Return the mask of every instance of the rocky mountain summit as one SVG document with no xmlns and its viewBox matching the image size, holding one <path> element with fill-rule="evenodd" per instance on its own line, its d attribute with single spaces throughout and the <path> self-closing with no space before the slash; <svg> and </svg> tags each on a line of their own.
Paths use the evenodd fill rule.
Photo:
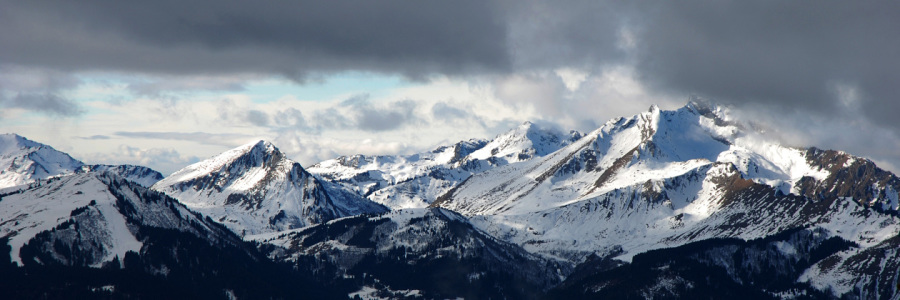
<svg viewBox="0 0 900 300">
<path fill-rule="evenodd" d="M 367 213 L 378 213 L 388 211 L 385 207 L 361 197 L 354 192 L 345 190 L 342 186 L 318 179 L 310 174 L 299 164 L 289 159 L 270 142 L 256 141 L 228 151 L 180 170 L 153 185 L 153 189 L 170 195 L 189 207 L 223 224 L 242 236 L 292 229 L 320 223 L 337 218 Z"/>
</svg>

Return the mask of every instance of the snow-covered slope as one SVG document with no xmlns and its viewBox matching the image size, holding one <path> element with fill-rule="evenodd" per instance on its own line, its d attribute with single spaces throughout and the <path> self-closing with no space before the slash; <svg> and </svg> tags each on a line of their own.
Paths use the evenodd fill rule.
<svg viewBox="0 0 900 300">
<path fill-rule="evenodd" d="M 440 203 L 445 207 L 470 215 L 479 214 L 494 214 L 514 210 L 509 213 L 535 211 L 597 196 L 613 189 L 645 182 L 650 179 L 673 177 L 702 166 L 714 163 L 719 154 L 730 149 L 726 137 L 737 130 L 731 126 L 717 126 L 690 106 L 671 112 L 661 112 L 655 105 L 650 111 L 628 118 L 621 118 L 607 122 L 604 126 L 562 149 L 544 157 L 492 170 L 476 175 L 451 193 L 453 201 Z"/>
<path fill-rule="evenodd" d="M 819 226 L 832 230 L 833 234 L 864 245 L 873 245 L 896 234 L 900 228 L 890 213 L 865 213 L 874 209 L 896 213 L 899 181 L 895 175 L 879 170 L 873 163 L 841 152 L 788 148 L 763 139 L 728 118 L 727 111 L 717 107 L 692 103 L 676 111 L 662 111 L 655 107 L 634 117 L 616 119 L 568 146 L 544 157 L 493 169 L 473 176 L 434 203 L 473 217 L 473 222 L 495 235 L 524 246 L 529 250 L 579 261 L 589 253 L 606 254 L 623 249 L 620 258 L 628 260 L 632 255 L 651 249 L 674 246 L 699 239 L 718 237 L 758 238 L 797 226 Z"/>
<path fill-rule="evenodd" d="M 165 177 L 159 172 L 144 166 L 128 165 L 84 165 L 76 172 L 112 172 L 126 179 L 148 188 Z"/>
<path fill-rule="evenodd" d="M 312 265 L 316 266 L 315 273 L 340 283 L 336 285 L 356 287 L 351 292 L 368 293 L 370 297 L 387 298 L 403 298 L 416 295 L 426 299 L 451 299 L 455 298 L 478 299 L 533 299 L 543 290 L 557 283 L 567 271 L 567 267 L 528 252 L 516 245 L 501 241 L 473 227 L 465 217 L 448 210 L 437 208 L 395 210 L 381 215 L 348 217 L 301 229 L 261 235 L 253 237 L 274 260 L 290 262 L 300 268 Z"/>
<path fill-rule="evenodd" d="M 42 148 L 14 136 L 2 159 L 12 167 L 6 181 L 24 183 L 40 176 L 52 178 L 0 190 L 0 240 L 9 243 L 16 262 L 98 266 L 111 264 L 124 253 L 146 252 L 151 228 L 174 228 L 166 232 L 186 232 L 177 238 L 157 234 L 166 246 L 150 251 L 167 260 L 171 248 L 187 238 L 214 241 L 219 233 L 232 234 L 231 243 L 239 239 L 217 223 L 224 224 L 278 263 L 290 263 L 294 270 L 308 270 L 346 296 L 443 298 L 466 297 L 516 298 L 541 296 L 542 291 L 565 279 L 549 297 L 564 297 L 823 298 L 900 298 L 900 258 L 896 249 L 900 244 L 900 178 L 869 161 L 840 151 L 786 147 L 754 130 L 755 126 L 735 121 L 726 108 L 693 102 L 671 112 L 654 107 L 633 117 L 614 119 L 588 134 L 558 132 L 527 123 L 491 140 L 471 140 L 410 156 L 349 156 L 323 162 L 306 171 L 267 142 L 254 142 L 185 168 L 152 186 L 210 218 L 200 219 L 174 200 L 119 177 L 115 172 L 147 185 L 158 178 L 153 172 L 133 166 L 109 167 L 58 164 L 34 162 L 66 162 L 47 150 L 36 159 L 28 155 Z M 166 268 L 145 264 L 147 271 L 165 273 Z M 206 248 L 200 253 L 217 254 L 220 248 Z"/>
<path fill-rule="evenodd" d="M 1 134 L 0 139 L 0 188 L 4 188 L 26 184 L 39 180 L 63 174 L 70 174 L 82 167 L 83 163 L 49 146 L 29 140 L 16 134 Z"/>
<path fill-rule="evenodd" d="M 96 173 L 90 172 L 59 177 L 34 183 L 27 189 L 0 197 L 0 237 L 7 238 L 11 249 L 10 258 L 19 265 L 32 263 L 98 267 L 111 261 L 124 259 L 127 252 L 140 253 L 143 246 L 141 230 L 149 227 L 175 230 L 214 240 L 221 239 L 228 231 L 216 224 L 204 221 L 201 217 L 164 195 L 144 188 L 126 180 L 111 172 Z"/>
<path fill-rule="evenodd" d="M 294 270 L 273 263 L 222 225 L 191 211 L 174 199 L 125 179 L 112 172 L 86 172 L 33 182 L 28 188 L 0 196 L 0 273 L 3 279 L 0 285 L 4 299 L 67 299 L 71 298 L 160 299 L 196 298 L 201 299 L 256 298 L 289 299 L 311 298 L 320 299 L 341 299 L 332 289 L 312 281 L 306 269 Z"/>
<path fill-rule="evenodd" d="M 176 172 L 155 184 L 152 188 L 172 196 L 191 208 L 220 222 L 240 235 L 249 235 L 302 227 L 324 222 L 339 217 L 370 213 L 385 212 L 386 208 L 346 190 L 340 185 L 320 180 L 306 171 L 297 163 L 290 160 L 271 143 L 259 140 L 225 152 L 207 160 L 196 163 Z"/>
<path fill-rule="evenodd" d="M 87 165 L 73 158 L 67 154 L 54 149 L 50 146 L 32 141 L 15 134 L 1 134 L 0 139 L 0 177 L 0 189 L 23 185 L 56 176 L 77 173 L 110 171 L 146 187 L 150 186 L 163 178 L 162 174 L 147 167 L 131 165 Z"/>
<path fill-rule="evenodd" d="M 866 293 L 884 292 L 890 286 L 882 283 L 900 272 L 895 268 L 885 272 L 873 272 L 875 263 L 893 268 L 900 260 L 881 250 L 893 245 L 900 231 L 900 222 L 897 218 L 900 179 L 869 161 L 839 151 L 785 147 L 731 119 L 728 110 L 712 105 L 690 103 L 677 111 L 663 111 L 654 106 L 648 111 L 629 118 L 615 119 L 568 146 L 542 157 L 491 169 L 474 175 L 439 198 L 433 205 L 454 210 L 470 217 L 473 224 L 499 238 L 521 245 L 527 250 L 578 264 L 590 256 L 611 257 L 628 262 L 637 254 L 709 239 L 734 238 L 745 240 L 760 239 L 798 228 L 813 228 L 856 245 L 815 264 L 804 276 L 814 287 L 833 290 L 835 296 L 862 291 Z M 853 267 L 865 260 L 866 268 Z M 832 267 L 841 262 L 841 273 Z M 828 283 L 811 283 L 821 279 Z"/>
<path fill-rule="evenodd" d="M 529 122 L 525 123 L 488 141 L 474 139 L 439 148 L 429 152 L 405 156 L 371 156 L 357 155 L 324 161 L 309 168 L 310 172 L 329 180 L 341 183 L 374 201 L 385 205 L 393 209 L 426 207 L 440 196 L 472 175 L 495 167 L 527 160 L 551 153 L 571 143 L 581 137 L 580 133 L 573 131 L 567 134 Z"/>
<path fill-rule="evenodd" d="M 541 126 L 531 122 L 524 122 L 523 124 L 505 133 L 499 135 L 493 139 L 484 146 L 466 157 L 467 160 L 487 160 L 493 158 L 499 159 L 505 164 L 528 160 L 535 157 L 541 157 L 554 152 L 580 138 L 582 134 L 576 131 L 572 131 L 567 134 L 551 128 Z"/>
<path fill-rule="evenodd" d="M 853 244 L 838 237 L 830 236 L 827 230 L 797 228 L 759 239 L 747 240 L 728 238 L 710 239 L 691 243 L 677 247 L 649 251 L 635 256 L 631 264 L 600 257 L 592 257 L 550 293 L 548 299 L 834 299 L 826 290 L 820 290 L 806 282 L 795 281 L 805 270 L 825 256 L 854 248 Z M 883 299 L 889 299 L 890 292 L 879 291 Z"/>
</svg>

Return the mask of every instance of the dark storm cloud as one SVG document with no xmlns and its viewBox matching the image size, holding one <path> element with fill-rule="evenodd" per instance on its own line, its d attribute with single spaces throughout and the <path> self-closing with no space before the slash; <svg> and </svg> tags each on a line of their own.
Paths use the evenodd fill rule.
<svg viewBox="0 0 900 300">
<path fill-rule="evenodd" d="M 51 115 L 62 116 L 66 117 L 71 116 L 76 116 L 82 114 L 83 110 L 74 102 L 70 100 L 51 93 L 21 93 L 2 101 L 4 106 L 14 108 L 20 108 Z"/>
<path fill-rule="evenodd" d="M 656 2 L 645 13 L 639 23 L 638 68 L 641 74 L 656 87 L 684 93 L 695 93 L 720 101 L 735 103 L 752 103 L 791 107 L 798 110 L 832 114 L 859 106 L 869 116 L 893 122 L 894 127 L 900 128 L 900 119 L 893 116 L 900 108 L 897 93 L 900 46 L 900 2 L 794 1 L 694 1 L 690 2 Z M 858 103 L 847 103 L 854 99 L 839 99 L 847 90 L 856 92 Z"/>
<path fill-rule="evenodd" d="M 66 91 L 76 88 L 82 81 L 68 73 L 47 69 L 31 68 L 3 65 L 0 60 L 0 106 L 24 109 L 48 115 L 67 117 L 77 116 L 83 113 L 83 109 L 75 102 L 63 96 Z"/>
<path fill-rule="evenodd" d="M 275 1 L 186 1 L 182 0 L 140 1 L 1 1 L 0 18 L 0 62 L 79 70 L 116 70 L 171 73 L 240 72 L 278 73 L 301 76 L 308 72 L 323 72 L 359 69 L 401 73 L 414 76 L 435 73 L 455 73 L 506 68 L 510 61 L 506 54 L 505 25 L 492 3 L 481 1 Z"/>
<path fill-rule="evenodd" d="M 682 97 L 697 95 L 719 102 L 770 106 L 789 112 L 866 117 L 900 130 L 900 119 L 895 116 L 900 107 L 897 97 L 900 63 L 897 57 L 900 52 L 900 2 L 792 1 L 660 1 L 628 3 L 609 1 L 567 1 L 563 3 L 544 1 L 502 2 L 509 22 L 509 41 L 514 67 L 518 70 L 541 68 L 572 67 L 594 72 L 610 65 L 633 66 L 640 82 L 655 92 Z"/>
<path fill-rule="evenodd" d="M 130 92 L 136 95 L 159 97 L 164 97 L 168 94 L 180 92 L 203 91 L 236 92 L 245 90 L 244 83 L 249 80 L 255 79 L 257 77 L 233 76 L 220 76 L 216 77 L 208 76 L 163 76 L 131 83 L 128 83 L 127 88 Z"/>
<path fill-rule="evenodd" d="M 625 3 L 618 3 L 611 1 L 581 0 L 557 1 L 523 0 L 498 0 L 502 6 L 508 23 L 508 38 L 510 53 L 514 66 L 519 69 L 574 67 L 592 70 L 611 64 L 617 63 L 626 58 L 626 52 L 619 45 L 622 29 L 629 24 L 633 13 L 631 7 Z"/>
<path fill-rule="evenodd" d="M 614 1 L 397 1 L 195 1 L 22 1 L 0 0 L 0 63 L 58 70 L 110 70 L 172 74 L 224 74 L 247 73 L 279 74 L 297 78 L 350 70 L 396 73 L 414 77 L 432 75 L 507 74 L 570 67 L 597 73 L 607 66 L 625 65 L 634 67 L 641 83 L 659 94 L 684 96 L 696 94 L 716 101 L 786 107 L 796 111 L 835 114 L 847 109 L 900 129 L 900 119 L 892 115 L 900 109 L 900 101 L 896 101 L 900 48 L 898 2 L 780 1 L 671 1 L 630 3 Z M 396 109 L 389 111 L 369 111 L 381 115 L 334 117 L 334 123 L 383 130 L 393 127 L 390 118 L 404 118 L 404 112 Z M 240 81 L 209 82 L 199 86 L 240 89 Z M 134 86 L 138 90 L 156 91 L 161 88 Z M 355 111 L 385 108 L 358 106 Z"/>
</svg>

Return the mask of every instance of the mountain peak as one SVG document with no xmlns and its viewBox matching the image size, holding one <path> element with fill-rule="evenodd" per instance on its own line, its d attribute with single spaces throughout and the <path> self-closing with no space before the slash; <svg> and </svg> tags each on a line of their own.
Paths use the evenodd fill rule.
<svg viewBox="0 0 900 300">
<path fill-rule="evenodd" d="M 230 234 L 178 204 L 172 199 L 129 181 L 114 172 L 87 172 L 61 177 L 57 180 L 47 180 L 4 196 L 0 210 L 1 230 L 8 235 L 11 248 L 10 258 L 20 265 L 28 263 L 97 266 L 124 258 L 128 252 L 141 253 L 146 249 L 147 234 L 163 234 L 158 231 L 144 231 L 137 228 L 163 228 L 219 241 L 233 238 Z M 35 250 L 50 253 L 51 255 L 35 256 Z M 65 248 L 41 246 L 63 243 Z"/>
<path fill-rule="evenodd" d="M 39 147 L 44 146 L 43 144 L 32 141 L 24 137 L 17 134 L 11 133 L 4 134 L 0 134 L 0 153 L 7 153 L 19 149 Z"/>
<path fill-rule="evenodd" d="M 693 98 L 682 108 L 699 115 L 714 119 L 718 118 L 722 118 L 724 113 L 727 112 L 725 108 L 713 102 L 706 100 L 697 98 Z"/>
<path fill-rule="evenodd" d="M 247 153 L 251 152 L 272 153 L 280 153 L 279 149 L 272 143 L 268 141 L 264 140 L 257 140 L 252 142 L 251 142 L 235 148 L 235 150 L 242 150 Z"/>
<path fill-rule="evenodd" d="M 59 151 L 47 145 L 35 142 L 16 134 L 1 134 L 0 139 L 0 173 L 0 188 L 20 185 L 62 174 L 72 173 L 81 167 L 83 163 L 73 158 L 67 154 Z"/>
<path fill-rule="evenodd" d="M 258 141 L 251 142 L 225 152 L 213 158 L 212 160 L 222 162 L 228 164 L 242 164 L 248 166 L 258 166 L 269 163 L 272 160 L 279 160 L 286 159 L 285 155 L 272 143 L 264 140 L 256 140 Z"/>
<path fill-rule="evenodd" d="M 555 128 L 551 126 L 543 125 L 529 121 L 526 121 L 516 128 L 508 131 L 498 136 L 499 137 L 503 136 L 507 136 L 519 138 L 529 138 L 527 139 L 539 138 L 539 136 L 556 135 L 563 135 L 563 133 Z"/>
<path fill-rule="evenodd" d="M 496 136 L 494 140 L 501 139 L 527 139 L 531 136 L 537 135 L 541 132 L 549 131 L 542 126 L 535 123 L 531 121 L 525 121 L 518 126 Z"/>
<path fill-rule="evenodd" d="M 154 184 L 152 188 L 170 195 L 189 207 L 214 218 L 236 232 L 243 234 L 255 234 L 301 227 L 353 214 L 380 212 L 386 209 L 356 195 L 342 190 L 329 183 L 324 183 L 304 170 L 300 164 L 289 159 L 270 142 L 259 140 L 233 149 L 211 158 L 189 166 Z"/>
<path fill-rule="evenodd" d="M 110 165 L 97 164 L 93 165 L 85 165 L 75 172 L 78 173 L 84 173 L 91 172 L 100 173 L 111 172 L 126 179 L 145 187 L 149 187 L 164 178 L 162 174 L 150 168 L 142 166 L 123 164 L 125 165 Z"/>
<path fill-rule="evenodd" d="M 519 126 L 504 133 L 498 135 L 486 145 L 482 148 L 472 153 L 469 158 L 480 159 L 487 159 L 491 157 L 505 157 L 511 162 L 526 160 L 536 155 L 541 156 L 546 155 L 563 147 L 578 139 L 581 135 L 575 131 L 570 134 L 564 133 L 554 128 L 543 126 L 533 122 L 526 121 Z"/>
<path fill-rule="evenodd" d="M 188 166 L 174 173 L 160 182 L 162 184 L 190 180 L 200 177 L 219 172 L 226 172 L 230 174 L 241 174 L 251 169 L 279 164 L 289 165 L 295 163 L 285 157 L 281 151 L 270 142 L 262 140 L 257 140 L 232 149 L 208 159 Z"/>
</svg>

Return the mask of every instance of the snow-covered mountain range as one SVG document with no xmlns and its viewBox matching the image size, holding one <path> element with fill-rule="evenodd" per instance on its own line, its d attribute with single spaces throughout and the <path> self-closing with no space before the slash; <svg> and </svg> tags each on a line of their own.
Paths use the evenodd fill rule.
<svg viewBox="0 0 900 300">
<path fill-rule="evenodd" d="M 440 147 L 432 151 L 405 156 L 372 156 L 358 155 L 341 157 L 319 163 L 309 168 L 310 172 L 328 180 L 343 184 L 374 201 L 395 209 L 426 207 L 442 195 L 472 175 L 495 167 L 523 161 L 549 154 L 579 139 L 583 135 L 575 130 L 567 134 L 526 121 L 518 127 L 496 137 L 491 141 L 475 139 L 459 142 L 453 145 Z"/>
<path fill-rule="evenodd" d="M 109 171 L 73 174 L 35 182 L 27 188 L 0 196 L 0 257 L 6 257 L 8 263 L 0 264 L 0 274 L 4 275 L 0 287 L 5 299 L 58 298 L 102 298 L 126 295 L 138 298 L 219 298 L 233 297 L 296 298 L 302 297 L 331 298 L 337 296 L 326 290 L 315 290 L 320 285 L 301 272 L 290 272 L 270 262 L 255 249 L 250 247 L 231 231 L 210 219 L 190 210 L 173 198 L 146 188 Z"/>
<path fill-rule="evenodd" d="M 867 160 L 841 151 L 788 147 L 756 130 L 757 126 L 734 119 L 726 107 L 693 102 L 671 112 L 654 106 L 638 115 L 610 120 L 592 132 L 563 131 L 527 122 L 490 140 L 472 139 L 418 154 L 391 156 L 343 156 L 304 168 L 266 141 L 252 142 L 187 167 L 166 177 L 140 166 L 88 166 L 54 149 L 14 135 L 3 136 L 0 154 L 5 195 L 0 195 L 0 229 L 13 263 L 37 266 L 56 264 L 102 267 L 131 253 L 144 253 L 148 239 L 139 228 L 170 228 L 197 240 L 183 253 L 226 251 L 288 273 L 278 273 L 343 295 L 367 298 L 748 298 L 803 299 L 807 298 L 900 299 L 900 178 Z M 233 290 L 250 291 L 243 284 Z"/>
<path fill-rule="evenodd" d="M 112 172 L 126 179 L 145 187 L 149 187 L 164 178 L 163 174 L 148 167 L 133 165 L 113 165 L 95 164 L 93 165 L 83 165 L 80 169 L 76 170 L 76 173 L 96 172 Z"/>
<path fill-rule="evenodd" d="M 656 107 L 633 117 L 614 120 L 567 147 L 545 157 L 482 172 L 456 187 L 436 205 L 474 217 L 473 221 L 489 232 L 520 244 L 533 251 L 553 253 L 576 251 L 596 252 L 605 248 L 625 250 L 620 257 L 626 261 L 632 255 L 655 248 L 676 246 L 697 239 L 718 237 L 761 238 L 793 227 L 820 226 L 829 228 L 831 233 L 864 245 L 872 245 L 896 234 L 900 227 L 891 214 L 860 215 L 869 209 L 897 212 L 898 178 L 875 167 L 872 162 L 840 152 L 785 147 L 763 140 L 730 121 L 725 111 L 692 104 L 675 111 L 661 111 Z"/>
<path fill-rule="evenodd" d="M 74 158 L 47 145 L 32 141 L 16 134 L 1 134 L 0 139 L 0 177 L 0 189 L 20 186 L 56 176 L 95 171 L 109 171 L 142 185 L 148 187 L 163 178 L 162 174 L 147 167 L 130 165 L 88 165 Z"/>
<path fill-rule="evenodd" d="M 559 283 L 564 274 L 568 272 L 567 266 L 528 252 L 517 246 L 497 239 L 473 227 L 465 217 L 448 210 L 437 208 L 397 210 L 376 216 L 360 216 L 335 220 L 307 228 L 256 236 L 255 241 L 261 243 L 263 251 L 276 261 L 282 261 L 300 268 L 315 266 L 314 271 L 329 280 L 336 282 L 348 282 L 359 289 L 350 294 L 358 294 L 364 298 L 400 298 L 415 296 L 431 299 L 451 299 L 460 297 L 469 299 L 492 298 L 528 299 Z"/>
<path fill-rule="evenodd" d="M 39 180 L 62 174 L 73 173 L 85 164 L 62 152 L 60 152 L 49 146 L 32 141 L 15 134 L 2 134 L 0 138 L 0 182 L 0 188 L 4 188 L 26 184 Z"/>
<path fill-rule="evenodd" d="M 216 224 L 204 221 L 202 216 L 192 212 L 172 199 L 138 186 L 110 172 L 76 174 L 39 182 L 27 189 L 3 195 L 0 204 L 0 219 L 4 220 L 0 230 L 12 248 L 11 259 L 20 266 L 26 260 L 33 260 L 32 263 L 74 265 L 101 266 L 114 260 L 118 263 L 129 252 L 139 253 L 142 247 L 140 228 L 146 226 L 184 231 L 202 237 L 222 235 L 224 231 Z M 22 254 L 22 247 L 33 249 Z"/>
<path fill-rule="evenodd" d="M 203 161 L 185 167 L 153 185 L 152 188 L 172 196 L 191 208 L 222 223 L 240 235 L 252 235 L 308 226 L 341 217 L 384 212 L 388 209 L 336 184 L 321 180 L 310 174 L 297 163 L 289 159 L 270 142 L 258 141 L 244 145 Z"/>
</svg>

